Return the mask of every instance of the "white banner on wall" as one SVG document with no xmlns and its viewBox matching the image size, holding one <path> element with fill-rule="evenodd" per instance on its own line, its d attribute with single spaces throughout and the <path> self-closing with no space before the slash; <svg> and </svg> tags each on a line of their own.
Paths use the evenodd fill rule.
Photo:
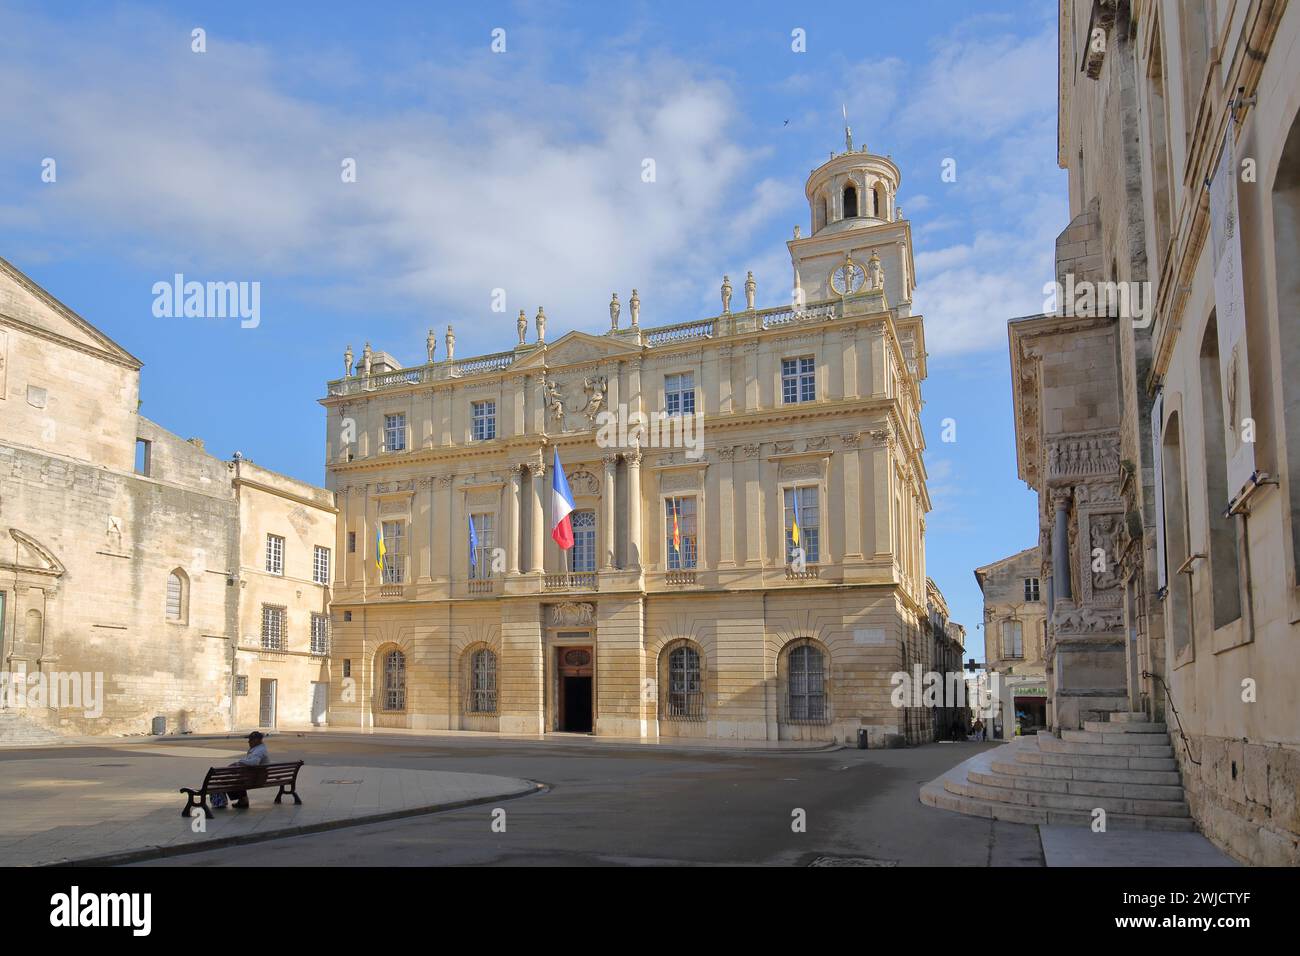
<svg viewBox="0 0 1300 956">
<path fill-rule="evenodd" d="M 1233 498 L 1247 485 L 1255 469 L 1254 442 L 1243 441 L 1246 420 L 1251 418 L 1244 293 L 1234 138 L 1235 125 L 1231 113 L 1218 165 L 1211 183 L 1209 206 L 1214 259 L 1214 283 L 1223 407 L 1226 436 L 1228 491 Z M 1210 502 L 1212 508 L 1223 510 L 1230 503 Z"/>
</svg>

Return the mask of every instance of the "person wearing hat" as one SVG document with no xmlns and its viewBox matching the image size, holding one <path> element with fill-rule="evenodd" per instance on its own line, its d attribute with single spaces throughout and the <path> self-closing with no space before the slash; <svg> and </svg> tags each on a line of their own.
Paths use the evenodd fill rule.
<svg viewBox="0 0 1300 956">
<path fill-rule="evenodd" d="M 259 731 L 252 731 L 248 737 L 248 752 L 231 766 L 262 766 L 270 763 L 269 752 L 264 743 L 264 735 Z M 250 808 L 246 791 L 233 791 L 229 795 L 233 800 L 232 806 L 239 809 L 245 809 Z"/>
</svg>

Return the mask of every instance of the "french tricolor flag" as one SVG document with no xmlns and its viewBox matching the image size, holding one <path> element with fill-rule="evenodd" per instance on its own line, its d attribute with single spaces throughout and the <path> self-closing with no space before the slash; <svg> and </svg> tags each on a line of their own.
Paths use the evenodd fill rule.
<svg viewBox="0 0 1300 956">
<path fill-rule="evenodd" d="M 552 471 L 552 517 L 553 525 L 551 536 L 561 549 L 568 550 L 574 546 L 574 537 L 570 515 L 576 507 L 558 454 L 558 446 L 555 450 Z"/>
</svg>

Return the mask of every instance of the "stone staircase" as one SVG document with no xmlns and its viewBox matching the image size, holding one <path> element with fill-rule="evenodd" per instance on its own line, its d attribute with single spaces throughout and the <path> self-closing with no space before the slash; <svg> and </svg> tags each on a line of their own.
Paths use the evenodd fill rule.
<svg viewBox="0 0 1300 956">
<path fill-rule="evenodd" d="M 1139 828 L 1156 830 L 1195 831 L 1165 723 L 1151 723 L 1142 713 L 1111 713 L 1109 721 L 1086 721 L 1082 731 L 1063 730 L 1060 739 L 1045 732 L 987 751 L 963 763 L 921 790 L 922 803 L 979 817 L 1030 824 L 1091 825 L 1093 809 L 1104 808 L 1107 828 Z"/>
<path fill-rule="evenodd" d="M 57 743 L 62 739 L 58 734 L 45 728 L 35 721 L 14 710 L 0 710 L 0 748 L 8 747 L 39 746 Z"/>
</svg>

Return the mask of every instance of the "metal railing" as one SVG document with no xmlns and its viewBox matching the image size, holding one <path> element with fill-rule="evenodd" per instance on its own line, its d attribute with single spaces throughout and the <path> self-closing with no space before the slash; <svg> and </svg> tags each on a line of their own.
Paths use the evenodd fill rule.
<svg viewBox="0 0 1300 956">
<path fill-rule="evenodd" d="M 592 591 L 597 590 L 597 574 L 593 572 L 574 572 L 558 574 L 546 574 L 544 581 L 544 590 L 549 591 L 586 590 Z"/>
</svg>

